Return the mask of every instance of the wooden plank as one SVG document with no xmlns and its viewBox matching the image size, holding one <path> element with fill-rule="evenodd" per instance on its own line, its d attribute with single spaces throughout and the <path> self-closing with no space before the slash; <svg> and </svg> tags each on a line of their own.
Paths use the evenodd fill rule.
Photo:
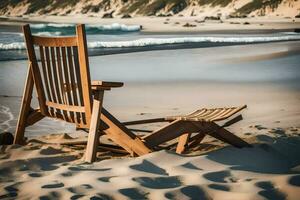
<svg viewBox="0 0 300 200">
<path fill-rule="evenodd" d="M 32 36 L 33 42 L 33 44 L 41 46 L 54 47 L 63 47 L 61 46 L 67 47 L 76 46 L 77 44 L 77 42 L 76 37 L 56 37 L 58 38 L 52 37 L 36 36 Z"/>
<path fill-rule="evenodd" d="M 200 144 L 203 139 L 205 138 L 206 134 L 201 132 L 198 133 L 194 136 L 189 139 L 188 147 L 193 147 Z"/>
<path fill-rule="evenodd" d="M 208 122 L 204 124 L 203 124 L 197 123 L 193 123 L 197 126 L 205 130 L 206 130 L 207 134 L 208 134 L 226 143 L 228 143 L 234 146 L 239 148 L 244 147 L 250 147 L 252 146 L 245 141 L 235 135 L 224 128 L 221 127 L 217 124 L 213 122 Z M 205 127 L 203 127 L 203 125 L 207 126 Z"/>
<path fill-rule="evenodd" d="M 31 69 L 29 66 L 27 72 L 27 77 L 25 83 L 25 85 L 23 93 L 19 115 L 15 133 L 14 144 L 23 144 L 24 142 L 24 136 L 27 118 L 28 114 L 29 114 L 31 101 L 32 97 L 34 82 L 32 75 Z"/>
<path fill-rule="evenodd" d="M 42 81 L 40 72 L 36 57 L 34 47 L 32 42 L 32 38 L 31 31 L 29 25 L 25 25 L 24 27 L 23 25 L 23 30 L 24 34 L 25 42 L 27 48 L 27 52 L 28 58 L 31 63 L 30 67 L 32 68 L 31 72 L 33 76 L 34 83 L 36 88 L 38 99 L 40 107 L 42 113 L 47 113 L 47 109 L 45 103 L 45 97 L 44 90 L 42 86 Z"/>
<path fill-rule="evenodd" d="M 84 112 L 85 110 L 84 106 L 78 106 L 68 105 L 56 103 L 48 101 L 46 101 L 46 105 L 50 107 L 54 108 L 58 110 L 66 110 L 74 112 Z"/>
<path fill-rule="evenodd" d="M 40 110 L 41 109 L 37 109 L 33 111 L 29 113 L 29 114 L 26 121 L 26 127 L 34 124 L 39 121 L 45 117 L 46 116 L 42 114 Z"/>
<path fill-rule="evenodd" d="M 63 104 L 68 105 L 67 100 L 66 93 L 64 91 L 64 81 L 63 76 L 64 78 L 62 67 L 63 67 L 61 57 L 61 49 L 60 47 L 56 47 L 56 54 L 57 66 L 57 70 L 59 82 L 59 86 L 60 98 L 61 104 Z M 62 110 L 63 117 L 64 117 L 66 121 L 70 121 L 69 120 L 68 114 L 66 110 Z"/>
<path fill-rule="evenodd" d="M 78 89 L 78 93 L 79 97 L 78 101 L 80 106 L 84 106 L 83 94 L 82 87 L 80 72 L 79 60 L 78 55 L 78 48 L 76 47 L 71 47 L 73 48 L 73 52 L 74 64 L 76 77 Z M 80 112 L 81 118 L 81 123 L 86 124 L 86 116 L 84 112 L 82 112 L 81 114 Z"/>
<path fill-rule="evenodd" d="M 41 65 L 44 83 L 44 87 L 46 91 L 48 101 L 52 101 L 52 98 L 50 92 L 49 81 L 46 69 L 46 63 L 45 58 L 44 47 L 40 46 L 40 51 Z M 50 110 L 50 113 L 54 113 L 54 111 L 52 107 Z"/>
<path fill-rule="evenodd" d="M 76 84 L 75 74 L 74 69 L 74 65 L 72 55 L 72 51 L 71 47 L 67 47 L 67 56 L 70 75 L 70 78 L 72 90 L 71 91 L 72 95 L 72 99 L 73 105 L 78 106 L 78 100 Z M 76 124 L 80 124 L 80 114 L 78 113 L 74 113 L 74 120 Z"/>
<path fill-rule="evenodd" d="M 83 25 L 78 25 L 76 26 L 77 40 L 78 47 L 79 59 L 80 71 L 82 88 L 83 98 L 85 108 L 86 122 L 88 124 L 90 124 L 91 112 L 92 107 L 91 106 L 91 83 L 88 58 L 87 44 L 85 30 L 85 26 Z"/>
<path fill-rule="evenodd" d="M 95 80 L 91 82 L 92 87 L 93 86 L 97 86 L 110 87 L 121 87 L 125 84 L 122 82 L 112 82 L 97 80 Z"/>
<path fill-rule="evenodd" d="M 179 138 L 178 144 L 176 149 L 176 153 L 181 154 L 185 151 L 189 140 L 191 134 L 189 133 L 184 133 L 186 134 L 182 134 Z"/>
<path fill-rule="evenodd" d="M 152 119 L 139 120 L 124 122 L 122 122 L 122 124 L 127 126 L 130 125 L 136 125 L 141 124 L 152 123 L 163 122 L 167 122 L 169 121 L 164 119 L 166 118 L 154 118 Z"/>
<path fill-rule="evenodd" d="M 50 90 L 51 99 L 52 100 L 48 99 L 53 102 L 57 102 L 56 99 L 55 93 L 54 90 L 54 86 L 53 82 L 51 65 L 50 61 L 49 48 L 47 47 L 45 47 L 45 51 L 46 65 L 46 69 L 47 75 L 46 75 L 49 82 L 49 86 L 50 86 L 49 90 Z M 55 109 L 51 109 L 50 111 L 50 115 L 53 117 L 57 116 L 55 114 L 56 110 Z"/>
<path fill-rule="evenodd" d="M 89 132 L 88 139 L 85 156 L 85 161 L 90 163 L 95 161 L 96 157 L 97 148 L 99 140 L 98 129 L 99 129 L 100 121 L 101 110 L 102 108 L 103 96 L 104 92 L 102 91 L 100 91 L 95 94 L 93 102 L 93 107 L 90 126 Z"/>
<path fill-rule="evenodd" d="M 65 47 L 61 47 L 62 61 L 63 66 L 61 67 L 63 67 L 63 71 L 65 84 L 67 84 L 68 86 L 70 85 L 69 70 L 70 72 L 68 65 L 66 53 L 66 49 Z M 64 90 L 65 95 L 66 93 L 67 99 L 67 104 L 69 105 L 73 105 L 72 99 L 71 92 L 70 90 Z M 66 111 L 69 113 L 71 121 L 74 123 L 75 121 L 74 117 L 74 113 L 72 112 Z"/>
<path fill-rule="evenodd" d="M 167 141 L 171 140 L 180 136 L 183 134 L 187 133 L 198 132 L 198 128 L 196 127 L 190 122 L 188 121 L 176 120 L 156 131 L 151 134 L 150 134 L 143 138 L 148 146 L 151 147 L 161 144 Z"/>
<path fill-rule="evenodd" d="M 60 94 L 60 90 L 58 76 L 56 60 L 55 48 L 54 47 L 50 47 L 50 51 L 52 67 L 53 77 L 54 92 L 56 97 L 56 102 L 54 103 L 62 104 L 62 99 Z M 60 109 L 58 108 L 56 108 L 56 112 L 60 114 L 61 115 L 62 113 Z"/>
<path fill-rule="evenodd" d="M 144 143 L 143 141 L 130 131 L 120 122 L 104 108 L 102 108 L 101 119 L 104 122 L 109 126 L 109 128 L 105 130 L 103 130 L 104 133 L 117 144 L 119 145 L 127 151 L 132 155 L 135 153 L 140 156 L 146 154 L 150 153 L 151 151 Z"/>
</svg>

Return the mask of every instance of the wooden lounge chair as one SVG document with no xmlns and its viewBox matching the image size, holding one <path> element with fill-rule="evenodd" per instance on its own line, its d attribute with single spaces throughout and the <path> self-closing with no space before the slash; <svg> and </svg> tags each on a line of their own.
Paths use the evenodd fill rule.
<svg viewBox="0 0 300 200">
<path fill-rule="evenodd" d="M 97 147 L 100 135 L 105 134 L 115 143 L 124 149 L 132 155 L 143 155 L 158 149 L 160 145 L 167 141 L 180 137 L 177 149 L 177 153 L 181 153 L 192 143 L 199 143 L 207 133 L 208 134 L 223 141 L 238 147 L 244 147 L 250 145 L 225 129 L 226 124 L 222 126 L 215 124 L 216 121 L 224 120 L 232 117 L 245 107 L 217 109 L 202 109 L 188 115 L 184 116 L 161 118 L 122 123 L 106 110 L 102 106 L 104 91 L 123 86 L 123 83 L 117 82 L 91 81 L 90 77 L 86 38 L 84 25 L 80 25 L 76 26 L 76 36 L 68 37 L 50 37 L 32 36 L 29 24 L 23 27 L 29 63 L 28 72 L 18 121 L 14 141 L 15 144 L 23 144 L 25 128 L 34 124 L 45 117 L 49 117 L 66 121 L 75 124 L 77 128 L 84 129 L 89 132 L 85 158 L 86 161 L 91 162 L 95 160 Z M 146 123 L 162 122 L 163 121 L 171 122 L 169 124 L 143 138 L 141 138 L 132 132 L 126 125 Z M 39 105 L 39 108 L 33 109 L 31 103 L 34 87 L 35 87 Z M 228 125 L 241 119 L 241 115 L 226 123 Z M 40 61 L 38 61 L 35 50 L 39 52 Z M 190 135 L 195 132 L 197 135 Z"/>
</svg>

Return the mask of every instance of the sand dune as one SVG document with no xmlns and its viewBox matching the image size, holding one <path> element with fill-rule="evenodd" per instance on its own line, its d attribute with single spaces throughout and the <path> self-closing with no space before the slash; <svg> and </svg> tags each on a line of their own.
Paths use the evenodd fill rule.
<svg viewBox="0 0 300 200">
<path fill-rule="evenodd" d="M 98 161 L 93 164 L 86 164 L 81 160 L 84 150 L 84 146 L 72 146 L 53 144 L 43 144 L 35 141 L 43 141 L 47 137 L 48 143 L 56 143 L 60 136 L 66 141 L 75 140 L 67 135 L 54 135 L 37 138 L 25 146 L 11 146 L 1 153 L 0 164 L 0 177 L 1 183 L 0 198 L 13 199 L 17 197 L 21 199 L 54 199 L 58 198 L 65 199 L 155 199 L 260 199 L 297 199 L 300 194 L 300 134 L 298 129 L 290 128 L 279 130 L 265 128 L 261 130 L 259 126 L 252 128 L 255 135 L 245 139 L 255 141 L 254 148 L 239 149 L 221 144 L 218 150 L 197 156 L 187 155 L 182 156 L 169 151 L 160 151 L 136 158 L 130 158 L 126 155 L 122 156 L 103 151 L 98 152 Z"/>
</svg>

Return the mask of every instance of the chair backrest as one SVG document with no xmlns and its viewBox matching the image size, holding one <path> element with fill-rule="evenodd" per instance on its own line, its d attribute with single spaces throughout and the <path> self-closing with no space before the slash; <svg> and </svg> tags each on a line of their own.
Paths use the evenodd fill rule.
<svg viewBox="0 0 300 200">
<path fill-rule="evenodd" d="M 44 37 L 31 35 L 30 25 L 25 25 L 23 28 L 28 57 L 30 64 L 32 74 L 36 88 L 41 113 L 46 116 L 56 118 L 62 119 L 68 122 L 76 123 L 77 127 L 84 128 L 89 127 L 92 107 L 91 94 L 91 84 L 88 59 L 86 38 L 84 25 L 76 25 L 76 36 L 68 37 Z M 36 52 L 39 52 L 40 56 L 40 61 L 37 60 Z"/>
</svg>

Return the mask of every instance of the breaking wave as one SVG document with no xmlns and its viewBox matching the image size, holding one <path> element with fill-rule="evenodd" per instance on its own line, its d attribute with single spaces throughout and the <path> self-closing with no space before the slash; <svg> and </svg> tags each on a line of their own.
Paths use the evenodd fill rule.
<svg viewBox="0 0 300 200">
<path fill-rule="evenodd" d="M 151 46 L 170 45 L 174 44 L 195 43 L 233 43 L 231 44 L 240 43 L 253 43 L 272 42 L 281 41 L 300 40 L 300 34 L 290 34 L 288 35 L 264 36 L 256 36 L 230 37 L 205 36 L 197 37 L 187 37 L 165 38 L 144 38 L 135 40 L 125 41 L 98 41 L 88 42 L 88 48 L 125 48 L 144 47 Z M 20 50 L 25 49 L 25 44 L 22 42 L 7 43 L 9 44 L 0 43 L 0 50 Z"/>
<path fill-rule="evenodd" d="M 88 34 L 95 34 L 111 32 L 136 32 L 141 30 L 141 26 L 139 25 L 128 25 L 116 23 L 112 23 L 114 24 L 105 25 L 95 24 L 86 25 L 86 30 Z M 46 32 L 51 33 L 60 32 L 61 34 L 59 35 L 63 35 L 74 34 L 75 32 L 75 24 L 61 24 L 50 23 L 46 24 L 32 24 L 30 25 L 34 33 Z"/>
</svg>

